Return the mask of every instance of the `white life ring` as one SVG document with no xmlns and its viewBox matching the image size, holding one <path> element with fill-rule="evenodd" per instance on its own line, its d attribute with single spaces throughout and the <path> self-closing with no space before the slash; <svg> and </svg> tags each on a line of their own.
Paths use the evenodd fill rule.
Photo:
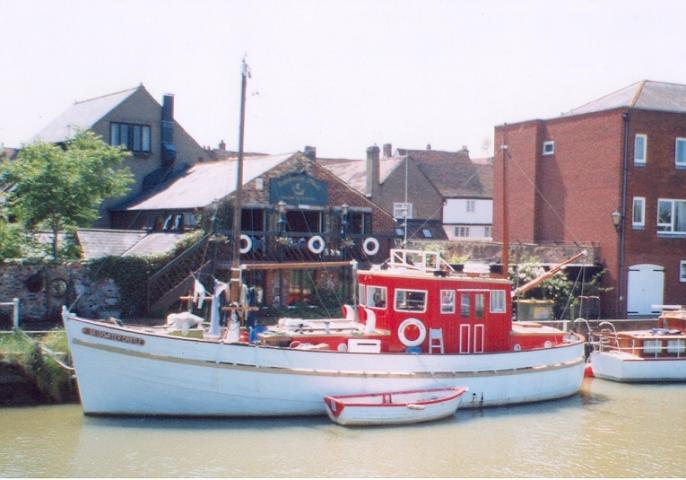
<svg viewBox="0 0 686 480">
<path fill-rule="evenodd" d="M 319 235 L 315 235 L 308 240 L 307 244 L 308 248 L 312 253 L 317 254 L 322 253 L 325 248 L 325 242 L 323 238 Z"/>
<path fill-rule="evenodd" d="M 376 255 L 378 253 L 380 246 L 379 241 L 373 237 L 369 237 L 364 240 L 363 245 L 363 249 L 364 253 L 370 256 Z"/>
<path fill-rule="evenodd" d="M 252 248 L 252 240 L 249 236 L 245 234 L 241 234 L 240 239 L 240 253 L 244 254 L 249 252 Z"/>
<path fill-rule="evenodd" d="M 418 346 L 422 344 L 426 337 L 427 332 L 426 328 L 422 322 L 418 319 L 414 318 L 408 318 L 401 323 L 398 328 L 398 335 L 399 339 L 404 346 L 409 347 L 413 347 Z M 405 329 L 410 326 L 414 326 L 419 329 L 419 336 L 414 340 L 408 340 L 405 334 Z"/>
</svg>

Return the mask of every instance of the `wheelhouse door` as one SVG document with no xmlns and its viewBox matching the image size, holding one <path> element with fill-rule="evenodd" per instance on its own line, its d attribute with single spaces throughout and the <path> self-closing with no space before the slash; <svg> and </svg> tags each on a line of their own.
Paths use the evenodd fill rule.
<svg viewBox="0 0 686 480">
<path fill-rule="evenodd" d="M 458 290 L 459 302 L 460 307 L 458 319 L 459 323 L 459 353 L 482 353 L 484 350 L 485 326 L 485 306 L 488 299 L 488 291 L 466 290 Z"/>
</svg>

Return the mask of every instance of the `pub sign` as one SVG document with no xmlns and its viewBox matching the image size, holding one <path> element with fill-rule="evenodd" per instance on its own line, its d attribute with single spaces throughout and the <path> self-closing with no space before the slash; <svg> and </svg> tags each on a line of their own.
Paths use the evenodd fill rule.
<svg viewBox="0 0 686 480">
<path fill-rule="evenodd" d="M 328 206 L 328 184 L 304 173 L 292 173 L 279 177 L 270 179 L 270 203 L 275 204 L 282 201 L 290 205 L 301 205 L 324 206 Z"/>
</svg>

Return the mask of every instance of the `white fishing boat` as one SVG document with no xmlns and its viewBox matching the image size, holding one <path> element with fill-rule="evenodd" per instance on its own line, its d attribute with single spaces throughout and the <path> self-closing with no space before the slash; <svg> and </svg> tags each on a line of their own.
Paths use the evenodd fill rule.
<svg viewBox="0 0 686 480">
<path fill-rule="evenodd" d="M 244 272 L 251 269 L 292 269 L 303 265 L 278 264 L 240 265 L 240 213 L 234 215 L 229 321 L 227 327 L 220 327 L 219 287 L 213 296 L 209 326 L 190 312 L 170 315 L 167 325 L 156 327 L 138 327 L 114 322 L 82 318 L 64 308 L 63 318 L 85 414 L 203 416 L 325 415 L 324 396 L 465 387 L 470 391 L 461 404 L 465 407 L 482 407 L 548 400 L 574 395 L 580 389 L 584 372 L 584 337 L 535 323 L 512 322 L 511 281 L 484 272 L 456 273 L 437 253 L 403 249 L 392 250 L 386 263 L 358 271 L 355 262 L 350 262 L 355 295 L 352 305 L 342 305 L 346 317 L 315 320 L 283 319 L 259 335 L 258 343 L 241 340 L 239 318 L 247 312 L 247 305 L 238 305 Z M 242 160 L 243 142 L 240 136 L 234 211 L 241 212 Z M 507 273 L 508 246 L 503 245 L 503 271 Z M 246 74 L 244 68 L 241 98 L 245 99 Z M 535 283 L 516 289 L 521 292 Z"/>
<path fill-rule="evenodd" d="M 387 392 L 371 394 L 335 396 L 326 396 L 324 400 L 329 418 L 336 423 L 347 426 L 383 425 L 411 424 L 436 420 L 454 415 L 467 389 L 460 387 L 413 391 Z"/>
<path fill-rule="evenodd" d="M 626 331 L 617 331 L 611 322 L 600 323 L 601 330 L 592 334 L 589 340 L 594 348 L 589 358 L 593 376 L 623 382 L 671 382 L 686 381 L 686 308 L 679 306 L 673 306 L 664 310 L 658 319 L 656 328 Z"/>
</svg>

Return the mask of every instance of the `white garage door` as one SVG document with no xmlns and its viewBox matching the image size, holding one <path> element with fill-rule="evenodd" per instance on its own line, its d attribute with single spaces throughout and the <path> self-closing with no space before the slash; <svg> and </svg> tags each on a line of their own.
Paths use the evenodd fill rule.
<svg viewBox="0 0 686 480">
<path fill-rule="evenodd" d="M 664 278 L 664 268 L 657 265 L 642 264 L 629 267 L 628 279 L 627 312 L 630 315 L 647 315 L 661 312 L 650 307 L 653 305 L 661 305 L 663 302 Z"/>
</svg>

